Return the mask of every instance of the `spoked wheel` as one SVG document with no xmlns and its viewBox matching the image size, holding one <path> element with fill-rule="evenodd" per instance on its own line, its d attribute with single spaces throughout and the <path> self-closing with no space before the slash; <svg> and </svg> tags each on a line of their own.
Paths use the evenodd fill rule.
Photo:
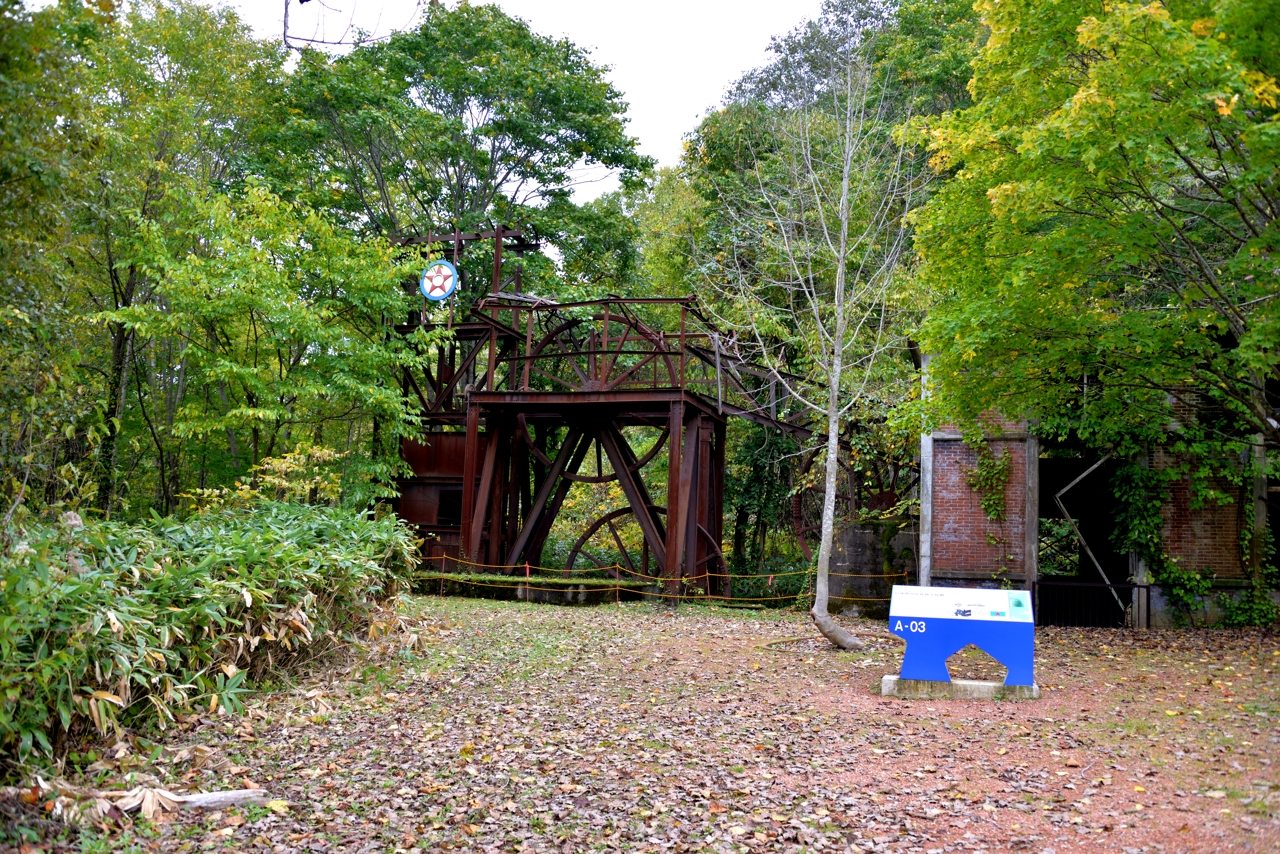
<svg viewBox="0 0 1280 854">
<path fill-rule="evenodd" d="M 649 551 L 640 526 L 629 506 L 605 514 L 591 523 L 570 550 L 566 566 L 569 571 L 586 565 L 592 568 L 609 570 L 615 578 L 626 576 L 637 578 L 657 575 L 656 568 L 650 568 Z M 664 508 L 654 508 L 657 513 L 665 514 Z"/>
<path fill-rule="evenodd" d="M 720 547 L 713 536 L 700 524 L 697 528 L 698 540 L 705 545 L 705 555 L 697 564 L 692 577 L 686 578 L 686 582 L 700 584 L 705 592 L 710 595 L 724 597 L 731 596 L 727 564 Z"/>
<path fill-rule="evenodd" d="M 676 367 L 666 343 L 658 333 L 627 315 L 611 314 L 607 312 L 601 315 L 567 320 L 544 334 L 532 349 L 532 374 L 549 381 L 556 386 L 575 391 L 609 391 L 636 385 L 647 387 L 674 387 L 679 385 Z"/>
</svg>

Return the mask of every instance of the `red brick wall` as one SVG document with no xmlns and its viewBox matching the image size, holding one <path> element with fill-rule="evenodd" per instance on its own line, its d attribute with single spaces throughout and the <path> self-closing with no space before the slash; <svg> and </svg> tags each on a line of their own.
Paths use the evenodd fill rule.
<svg viewBox="0 0 1280 854">
<path fill-rule="evenodd" d="M 1192 508 L 1192 491 L 1189 477 L 1172 484 L 1168 501 L 1162 509 L 1164 518 L 1163 536 L 1166 553 L 1177 559 L 1180 565 L 1188 569 L 1211 572 L 1220 578 L 1242 578 L 1247 576 L 1239 542 L 1241 519 L 1239 489 L 1230 483 L 1213 483 L 1216 488 L 1235 498 L 1234 502 L 1223 505 L 1211 500 L 1203 502 L 1199 508 Z"/>
<path fill-rule="evenodd" d="M 1005 577 L 1016 583 L 1025 578 L 1026 442 L 1022 440 L 993 440 L 989 443 L 993 453 L 1001 457 L 1007 448 L 1011 458 L 1009 478 L 1005 490 L 1005 519 L 1000 522 L 991 521 L 980 507 L 980 496 L 965 483 L 965 475 L 977 462 L 976 451 L 962 441 L 934 439 L 932 514 L 932 576 L 940 581 L 949 577 L 993 581 L 1002 566 L 1008 571 Z M 989 535 L 999 540 L 989 544 Z"/>
</svg>

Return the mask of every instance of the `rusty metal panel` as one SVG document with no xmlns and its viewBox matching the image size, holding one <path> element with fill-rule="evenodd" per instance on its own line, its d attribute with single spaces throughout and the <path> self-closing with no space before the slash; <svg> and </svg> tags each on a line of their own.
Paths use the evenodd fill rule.
<svg viewBox="0 0 1280 854">
<path fill-rule="evenodd" d="M 407 438 L 402 441 L 402 457 L 411 467 L 416 477 L 462 478 L 463 472 L 463 461 L 466 437 L 464 433 L 435 433 L 427 435 L 425 444 Z"/>
</svg>

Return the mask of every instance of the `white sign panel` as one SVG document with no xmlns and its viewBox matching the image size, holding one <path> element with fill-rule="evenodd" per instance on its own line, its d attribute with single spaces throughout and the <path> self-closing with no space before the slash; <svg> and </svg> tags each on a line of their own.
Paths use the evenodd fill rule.
<svg viewBox="0 0 1280 854">
<path fill-rule="evenodd" d="M 893 585 L 890 606 L 890 620 L 897 618 L 969 620 L 1033 623 L 1030 592 L 1023 590 L 1001 590 Z"/>
</svg>

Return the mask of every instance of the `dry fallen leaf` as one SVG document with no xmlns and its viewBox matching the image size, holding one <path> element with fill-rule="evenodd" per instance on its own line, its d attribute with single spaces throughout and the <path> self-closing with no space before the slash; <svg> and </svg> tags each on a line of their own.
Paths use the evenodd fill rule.
<svg viewBox="0 0 1280 854">
<path fill-rule="evenodd" d="M 1248 733 L 1273 723 L 1232 709 L 1238 703 L 1273 704 L 1277 684 L 1259 671 L 1274 660 L 1255 658 L 1256 635 L 1037 628 L 1037 667 L 1062 692 L 1035 703 L 923 705 L 873 695 L 871 673 L 852 666 L 819 637 L 743 657 L 743 646 L 795 637 L 805 617 L 787 612 L 725 613 L 683 606 L 672 616 L 644 604 L 573 610 L 466 600 L 411 599 L 410 607 L 467 625 L 467 630 L 436 632 L 417 626 L 419 663 L 392 658 L 401 629 L 390 622 L 372 650 L 283 695 L 266 695 L 254 721 L 257 740 L 247 754 L 234 718 L 196 714 L 190 727 L 249 766 L 242 772 L 295 804 L 286 820 L 253 823 L 254 846 L 306 851 L 322 839 L 330 850 L 629 850 L 653 846 L 711 850 L 746 843 L 756 851 L 880 848 L 898 840 L 908 847 L 1039 851 L 1067 830 L 1100 835 L 1141 821 L 1129 836 L 1176 839 L 1180 826 L 1219 818 L 1215 799 L 1187 797 L 1167 809 L 1106 796 L 1157 771 L 1161 789 L 1226 791 L 1227 774 L 1267 775 Z M 207 818 L 182 810 L 160 832 L 165 851 L 182 845 L 179 827 L 210 827 Z M 1242 821 L 1220 822 L 1222 851 L 1239 847 L 1249 832 Z M 1197 746 L 1224 734 L 1234 737 L 1224 768 Z M 885 642 L 873 663 L 892 673 L 902 647 Z M 1236 696 L 1227 706 L 1204 675 L 1234 679 Z M 1175 652 L 1186 636 L 1212 650 L 1210 675 L 1198 649 Z M 1179 686 L 1183 715 L 1165 716 L 1171 684 Z M 1223 667 L 1248 661 L 1258 672 L 1254 682 Z M 1006 823 L 1024 803 L 1036 812 L 1019 826 Z M 872 644 L 884 625 L 865 621 Z M 1148 759 L 1148 743 L 1172 748 Z"/>
<path fill-rule="evenodd" d="M 154 819 L 161 811 L 174 811 L 181 805 L 181 797 L 163 789 L 144 787 L 139 787 L 119 794 L 107 793 L 108 797 L 115 796 L 115 807 L 126 813 L 137 811 L 147 819 Z"/>
</svg>

